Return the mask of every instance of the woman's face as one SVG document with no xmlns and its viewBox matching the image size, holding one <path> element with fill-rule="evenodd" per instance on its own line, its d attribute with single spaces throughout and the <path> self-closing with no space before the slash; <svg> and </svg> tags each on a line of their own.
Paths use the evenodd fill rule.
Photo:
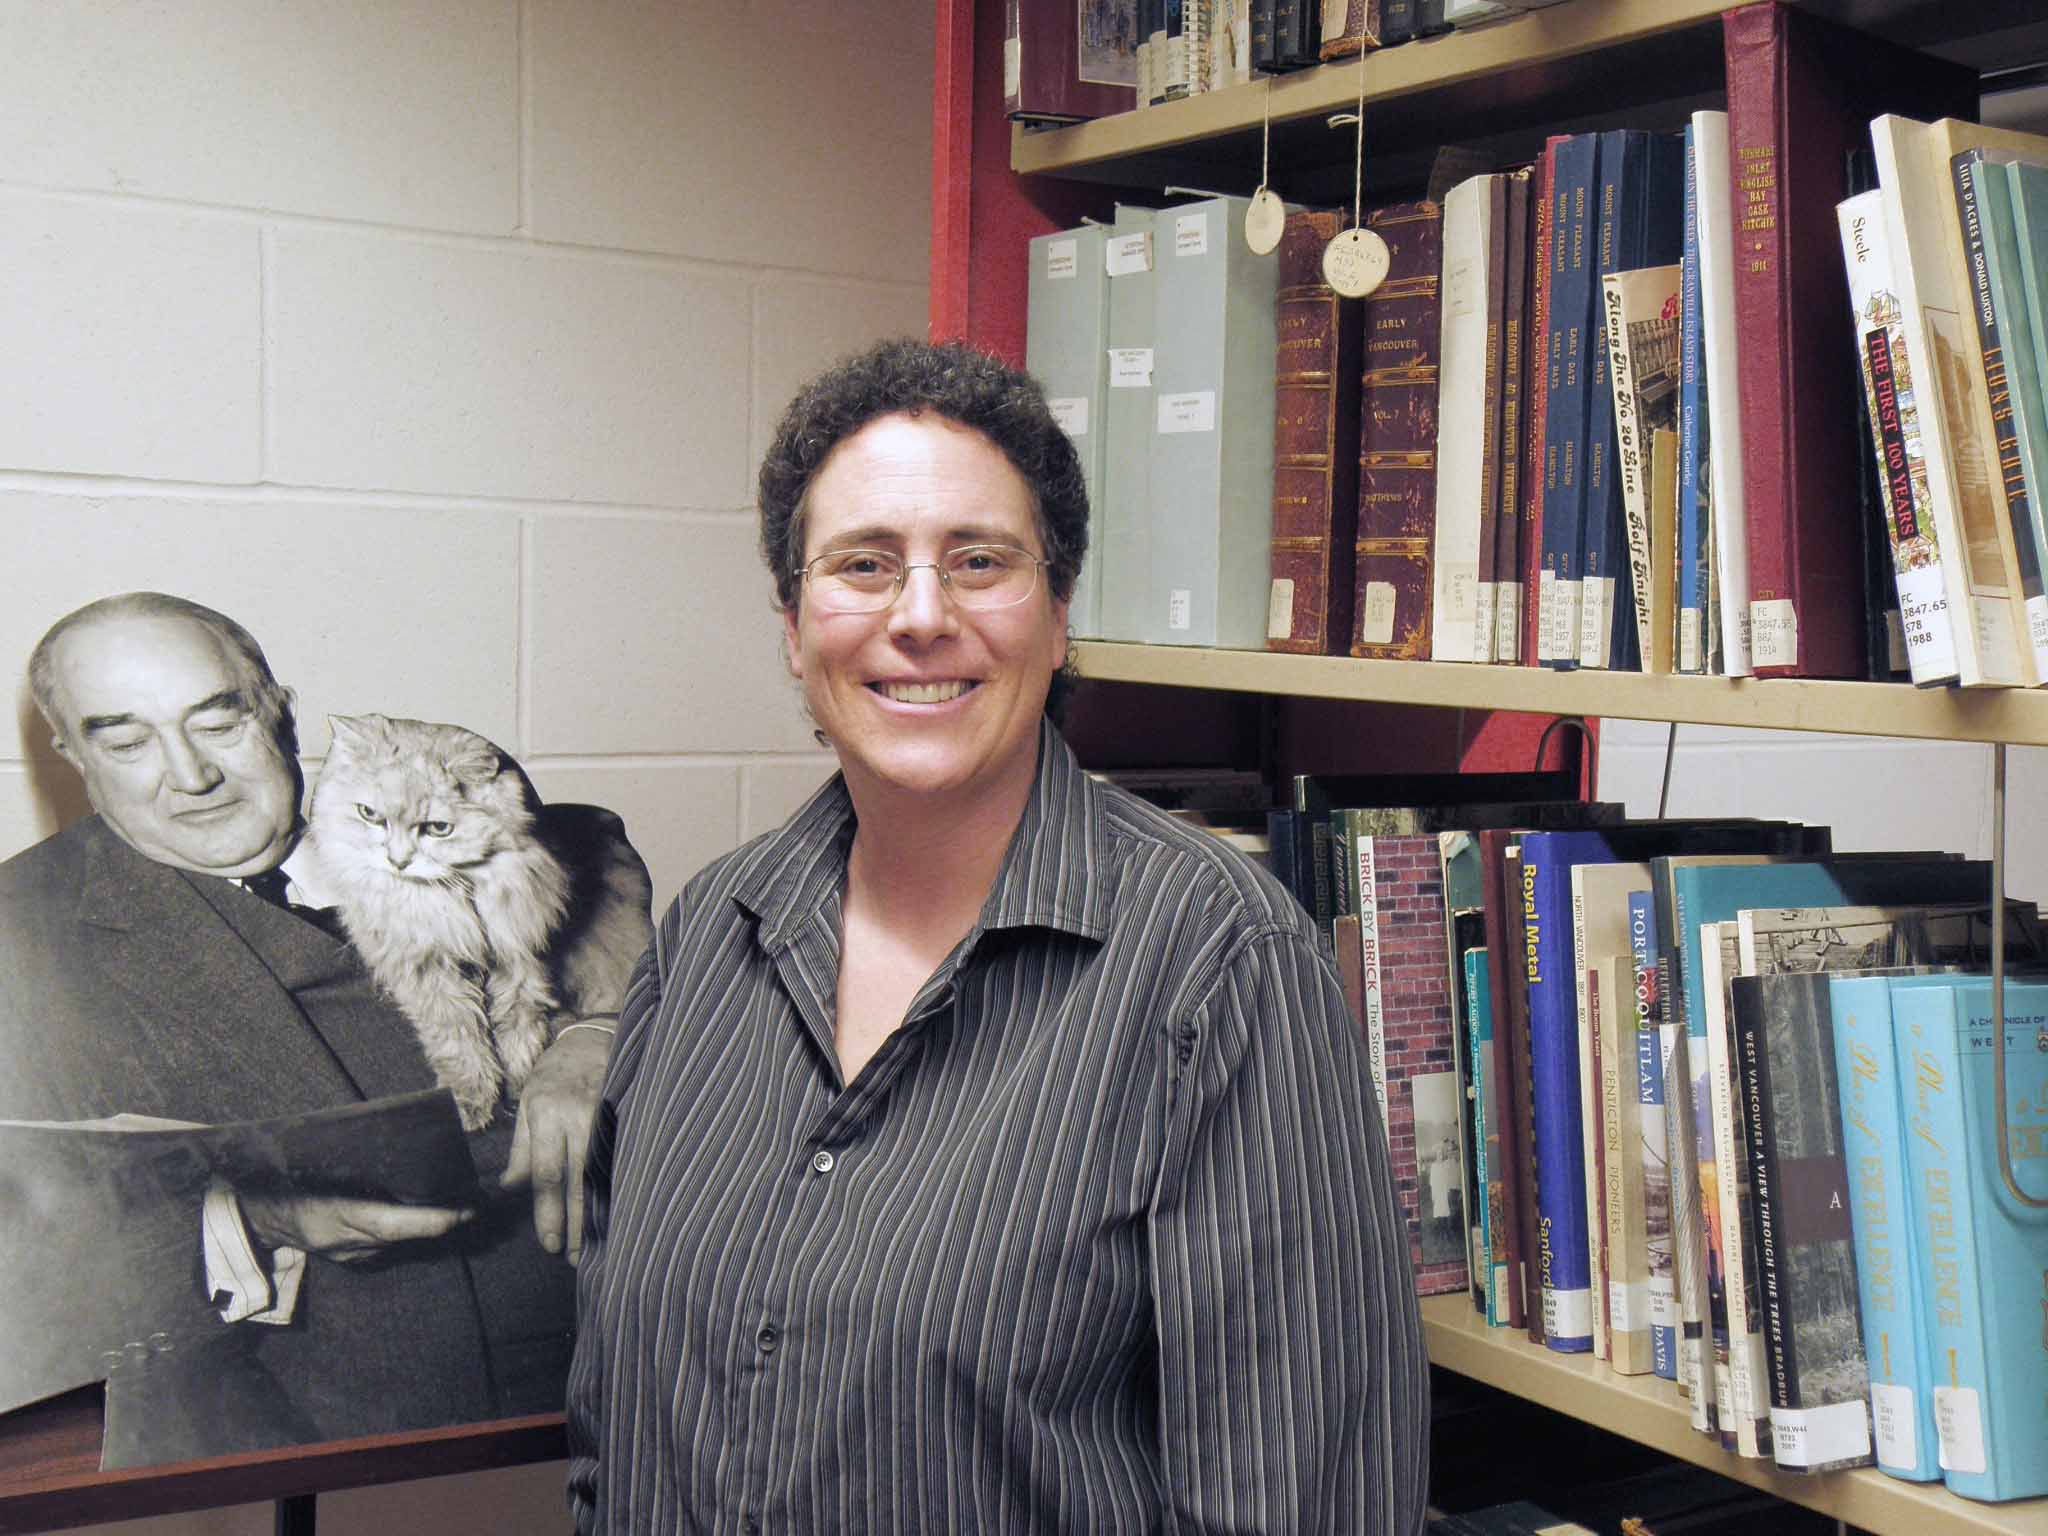
<svg viewBox="0 0 2048 1536">
<path fill-rule="evenodd" d="M 791 671 L 803 684 L 813 718 L 835 747 L 852 793 L 899 791 L 970 799 L 998 790 L 1028 790 L 1036 765 L 1037 730 L 1052 677 L 1066 657 L 1067 604 L 1054 600 L 1043 568 L 1029 599 L 1008 608 L 975 611 L 957 607 L 932 568 L 912 569 L 892 606 L 878 613 L 827 612 L 803 590 L 786 618 Z M 837 446 L 811 484 L 803 561 L 846 547 L 886 551 L 909 563 L 936 562 L 949 548 L 978 543 L 1008 544 L 1044 556 L 1027 485 L 998 448 L 980 433 L 936 416 L 879 418 Z"/>
</svg>

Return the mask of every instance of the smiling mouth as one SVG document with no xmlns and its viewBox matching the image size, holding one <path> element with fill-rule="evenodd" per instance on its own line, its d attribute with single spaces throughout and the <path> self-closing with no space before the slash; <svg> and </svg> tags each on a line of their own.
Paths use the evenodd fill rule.
<svg viewBox="0 0 2048 1536">
<path fill-rule="evenodd" d="M 892 702 L 912 704 L 936 704 L 948 702 L 962 697 L 976 687 L 977 683 L 961 680 L 952 680 L 941 682 L 919 683 L 874 683 L 867 686 Z"/>
<path fill-rule="evenodd" d="M 237 810 L 240 804 L 239 800 L 231 800 L 222 803 L 195 808 L 191 810 L 175 813 L 173 818 L 181 821 L 205 821 L 220 818 Z"/>
</svg>

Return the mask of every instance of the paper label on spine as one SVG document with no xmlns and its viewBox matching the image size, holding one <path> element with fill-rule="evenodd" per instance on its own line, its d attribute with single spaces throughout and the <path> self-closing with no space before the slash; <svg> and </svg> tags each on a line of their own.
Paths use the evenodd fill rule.
<svg viewBox="0 0 2048 1536">
<path fill-rule="evenodd" d="M 1173 631 L 1189 631 L 1192 626 L 1192 595 L 1190 589 L 1172 589 L 1169 594 L 1168 613 L 1168 628 Z"/>
<path fill-rule="evenodd" d="M 1581 581 L 1556 578 L 1546 599 L 1544 612 L 1552 617 L 1551 658 L 1564 661 L 1577 659 L 1580 628 Z"/>
<path fill-rule="evenodd" d="M 1878 1460 L 1882 1466 L 1911 1468 L 1918 1465 L 1916 1395 L 1910 1387 L 1898 1384 L 1872 1382 L 1871 1401 Z"/>
<path fill-rule="evenodd" d="M 1538 573 L 1538 598 L 1537 661 L 1556 660 L 1555 625 L 1556 621 L 1557 583 L 1554 571 L 1545 568 Z"/>
<path fill-rule="evenodd" d="M 1496 616 L 1494 659 L 1500 662 L 1520 662 L 1523 588 L 1521 582 L 1501 582 L 1496 584 Z"/>
<path fill-rule="evenodd" d="M 1906 652 L 1912 678 L 1916 683 L 1937 682 L 1957 675 L 1957 668 L 1950 617 L 1940 566 L 1924 566 L 1895 573 Z"/>
<path fill-rule="evenodd" d="M 1329 41 L 1342 37 L 1348 24 L 1349 0 L 1323 0 L 1322 13 L 1322 40 Z"/>
<path fill-rule="evenodd" d="M 1018 97 L 1021 93 L 1021 38 L 1006 38 L 1003 51 L 1003 89 L 1006 97 Z"/>
<path fill-rule="evenodd" d="M 1111 388 L 1147 388 L 1151 387 L 1154 355 L 1152 348 L 1114 348 L 1108 350 L 1109 366 L 1109 383 Z"/>
<path fill-rule="evenodd" d="M 2012 604 L 2004 597 L 1987 596 L 1979 592 L 1973 604 L 1978 619 L 1979 663 L 1986 680 L 1991 682 L 2014 683 L 2018 681 Z"/>
<path fill-rule="evenodd" d="M 1149 229 L 1110 238 L 1105 244 L 1107 274 L 1113 278 L 1152 271 L 1152 233 Z"/>
<path fill-rule="evenodd" d="M 1394 584 L 1386 582 L 1368 582 L 1365 589 L 1364 611 L 1361 617 L 1360 642 L 1369 645 L 1388 645 L 1393 643 L 1396 613 L 1396 589 Z"/>
<path fill-rule="evenodd" d="M 1157 431 L 1162 435 L 1210 432 L 1216 430 L 1215 391 L 1199 391 L 1183 394 L 1163 395 L 1158 398 Z"/>
<path fill-rule="evenodd" d="M 1554 1339 L 1583 1338 L 1591 1336 L 1593 1297 L 1589 1287 L 1565 1290 L 1544 1289 L 1542 1299 L 1546 1335 Z"/>
<path fill-rule="evenodd" d="M 1209 218 L 1206 211 L 1176 216 L 1174 249 L 1176 257 L 1192 257 L 1206 254 L 1209 248 Z"/>
<path fill-rule="evenodd" d="M 1292 578 L 1274 578 L 1271 583 L 1267 633 L 1270 640 L 1283 640 L 1291 638 L 1295 588 Z"/>
<path fill-rule="evenodd" d="M 1188 61 L 1187 42 L 1184 36 L 1170 37 L 1167 41 L 1165 86 L 1169 93 L 1179 92 L 1185 94 L 1188 84 Z"/>
<path fill-rule="evenodd" d="M 1987 1471 L 1980 1394 L 1973 1388 L 1935 1386 L 1933 1390 L 1935 1412 L 1939 1441 L 1939 1464 L 1944 1471 L 1983 1473 Z"/>
<path fill-rule="evenodd" d="M 1476 586 L 1475 622 L 1473 636 L 1472 661 L 1484 663 L 1494 661 L 1495 626 L 1498 584 L 1490 581 L 1477 581 Z"/>
<path fill-rule="evenodd" d="M 1045 247 L 1047 262 L 1045 275 L 1048 280 L 1067 280 L 1075 278 L 1078 272 L 1078 241 L 1071 239 L 1049 241 Z"/>
<path fill-rule="evenodd" d="M 1681 1320 L 1674 1282 L 1669 1276 L 1659 1277 L 1653 1276 L 1649 1283 L 1648 1299 L 1650 1325 L 1659 1328 L 1674 1328 L 1679 1326 Z"/>
<path fill-rule="evenodd" d="M 1614 578 L 1589 577 L 1578 583 L 1580 618 L 1576 656 L 1583 666 L 1602 669 L 1610 664 Z"/>
<path fill-rule="evenodd" d="M 1697 608 L 1685 608 L 1680 612 L 1677 670 L 1681 673 L 1697 673 L 1702 670 L 1701 645 L 1702 611 Z"/>
<path fill-rule="evenodd" d="M 1751 660 L 1754 667 L 1794 667 L 1798 666 L 1799 644 L 1797 613 L 1792 599 L 1752 600 L 1750 607 Z"/>
<path fill-rule="evenodd" d="M 1647 1282 L 1629 1283 L 1610 1281 L 1608 1288 L 1609 1329 L 1613 1331 L 1632 1332 L 1649 1327 L 1650 1302 Z"/>
<path fill-rule="evenodd" d="M 1866 1457 L 1871 1449 L 1866 1406 L 1859 1400 L 1806 1409 L 1771 1408 L 1770 1413 L 1773 1457 L 1781 1467 L 1808 1468 Z"/>
<path fill-rule="evenodd" d="M 2044 680 L 2048 680 L 2048 595 L 2037 595 L 2025 599 L 2025 615 L 2030 640 L 2036 660 L 2036 668 Z"/>
<path fill-rule="evenodd" d="M 1089 401 L 1087 397 L 1073 397 L 1051 398 L 1047 402 L 1051 415 L 1071 439 L 1086 436 L 1089 428 Z"/>
</svg>

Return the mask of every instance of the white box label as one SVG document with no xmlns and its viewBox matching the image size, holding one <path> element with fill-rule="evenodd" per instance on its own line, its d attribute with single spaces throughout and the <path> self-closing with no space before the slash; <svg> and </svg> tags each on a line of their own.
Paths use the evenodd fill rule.
<svg viewBox="0 0 2048 1536">
<path fill-rule="evenodd" d="M 1008 97 L 1020 96 L 1021 90 L 1021 39 L 1007 38 L 1004 45 L 1003 62 L 1004 94 Z"/>
<path fill-rule="evenodd" d="M 1273 578 L 1269 595 L 1268 638 L 1272 640 L 1285 640 L 1292 637 L 1292 618 L 1294 602 L 1295 584 L 1291 578 Z"/>
<path fill-rule="evenodd" d="M 1872 1382 L 1871 1403 L 1877 1446 L 1877 1458 L 1881 1466 L 1911 1468 L 1918 1464 L 1916 1396 L 1912 1388 L 1900 1384 Z"/>
<path fill-rule="evenodd" d="M 1168 628 L 1173 631 L 1189 631 L 1192 626 L 1192 595 L 1190 589 L 1172 589 L 1169 595 L 1168 616 Z"/>
<path fill-rule="evenodd" d="M 1046 276 L 1048 280 L 1069 280 L 1075 278 L 1078 272 L 1078 241 L 1073 239 L 1049 241 L 1045 248 L 1047 257 Z"/>
<path fill-rule="evenodd" d="M 1981 1407 L 1978 1391 L 1971 1388 L 1936 1386 L 1933 1390 L 1939 1445 L 1939 1464 L 1943 1470 L 1982 1474 L 1987 1470 Z"/>
<path fill-rule="evenodd" d="M 1393 644 L 1397 602 L 1395 585 L 1387 582 L 1368 582 L 1366 586 L 1364 612 L 1361 618 L 1360 643 L 1370 645 L 1388 645 Z"/>
<path fill-rule="evenodd" d="M 1152 271 L 1152 232 L 1146 230 L 1111 238 L 1105 244 L 1107 273 L 1111 278 Z"/>
<path fill-rule="evenodd" d="M 1113 348 L 1108 351 L 1110 379 L 1111 388 L 1150 388 L 1152 381 L 1154 351 L 1150 348 Z"/>
<path fill-rule="evenodd" d="M 1206 254 L 1209 248 L 1208 228 L 1209 220 L 1207 211 L 1177 215 L 1175 234 L 1175 253 L 1177 257 L 1188 257 Z"/>
<path fill-rule="evenodd" d="M 1871 1449 L 1866 1405 L 1859 1400 L 1803 1410 L 1775 1408 L 1770 1409 L 1773 1456 L 1779 1465 L 1788 1468 L 1809 1468 L 1867 1456 Z"/>
<path fill-rule="evenodd" d="M 1214 431 L 1216 423 L 1215 394 L 1212 390 L 1160 396 L 1158 402 L 1157 431 L 1163 435 L 1186 433 L 1204 433 Z"/>
<path fill-rule="evenodd" d="M 1796 610 L 1791 599 L 1753 600 L 1750 606 L 1751 658 L 1753 667 L 1798 666 L 1799 642 Z"/>
<path fill-rule="evenodd" d="M 1702 610 L 1696 608 L 1684 608 L 1680 615 L 1677 672 L 1689 674 L 1702 672 L 1703 668 L 1701 653 Z"/>
<path fill-rule="evenodd" d="M 1084 396 L 1047 399 L 1048 407 L 1054 419 L 1070 438 L 1086 437 L 1089 427 L 1089 399 Z"/>
</svg>

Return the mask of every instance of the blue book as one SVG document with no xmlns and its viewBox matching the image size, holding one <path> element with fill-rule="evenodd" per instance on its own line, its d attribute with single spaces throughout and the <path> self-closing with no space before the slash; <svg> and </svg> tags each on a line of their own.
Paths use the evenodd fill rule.
<svg viewBox="0 0 2048 1536">
<path fill-rule="evenodd" d="M 2005 1118 L 2013 1177 L 2029 1200 L 2048 1201 L 2048 988 L 2048 984 L 2008 982 L 2003 1021 L 1991 1018 L 1989 982 L 1960 978 L 1903 978 L 1891 987 L 1896 1061 L 1903 1094 L 1910 1197 L 1934 1374 L 1933 1394 L 1943 1477 L 1952 1493 L 1997 1502 L 2048 1494 L 2048 1229 L 2048 1210 L 2023 1206 L 2006 1187 L 1997 1146 L 1998 1103 L 1993 1058 L 1995 1033 L 2002 1030 L 2006 1049 Z"/>
<path fill-rule="evenodd" d="M 1539 662 L 1567 668 L 1577 666 L 1586 494 L 1584 459 L 1591 401 L 1592 344 L 1600 326 L 1594 244 L 1597 238 L 1599 135 L 1583 132 L 1560 142 L 1555 155 L 1549 314 L 1544 343 L 1547 377 L 1540 611 Z"/>
<path fill-rule="evenodd" d="M 1618 460 L 1619 442 L 1606 324 L 1596 322 L 1591 344 L 1590 393 L 1585 455 L 1586 487 L 1579 649 L 1580 665 L 1640 670 L 1625 529 L 1625 508 Z M 1598 196 L 1593 291 L 1597 316 L 1603 279 L 1612 273 L 1678 263 L 1683 249 L 1683 141 L 1676 136 L 1633 130 L 1613 130 L 1600 134 Z"/>
<path fill-rule="evenodd" d="M 1471 1101 L 1468 1116 L 1468 1132 L 1477 1183 L 1482 1196 L 1477 1203 L 1479 1238 L 1476 1270 L 1484 1276 L 1485 1317 L 1490 1326 L 1511 1326 L 1506 1291 L 1508 1280 L 1504 1225 L 1506 1214 L 1495 1161 L 1501 1154 L 1497 1138 L 1487 1139 L 1487 1097 L 1500 1091 L 1489 1070 L 1493 1061 L 1494 1024 L 1485 946 L 1466 949 L 1461 957 L 1471 1034 Z"/>
<path fill-rule="evenodd" d="M 1915 1238 L 1908 1215 L 1904 1131 L 1891 1023 L 1891 993 L 1886 977 L 1829 977 L 1833 1045 L 1837 1062 L 1837 1084 L 1852 1191 L 1850 1216 L 1857 1264 L 1860 1321 L 1869 1375 L 1874 1447 L 1879 1469 L 1902 1480 L 1924 1482 L 1940 1479 L 1928 1338 L 1923 1324 Z"/>
<path fill-rule="evenodd" d="M 1680 673 L 1704 673 L 1707 669 L 1705 638 L 1710 600 L 1709 516 L 1704 476 L 1707 463 L 1708 427 L 1698 213 L 1698 186 L 1694 129 L 1689 123 L 1684 132 L 1684 187 L 1681 286 L 1678 532 L 1679 590 L 1677 604 L 1678 636 L 1673 667 Z"/>
<path fill-rule="evenodd" d="M 1674 1381 L 1678 1373 L 1678 1312 L 1672 1220 L 1673 1210 L 1665 1083 L 1673 1027 L 1663 1022 L 1659 1001 L 1658 938 L 1653 894 L 1644 890 L 1629 896 L 1629 929 L 1635 992 L 1638 1098 L 1643 1149 L 1645 1221 L 1648 1262 L 1653 1374 Z"/>
<path fill-rule="evenodd" d="M 1538 1262 L 1546 1345 L 1559 1352 L 1590 1352 L 1593 1346 L 1593 1297 L 1586 1195 L 1584 1116 L 1580 1077 L 1576 978 L 1574 974 L 1571 869 L 1576 864 L 1614 862 L 1614 854 L 1598 832 L 1528 832 L 1521 840 L 1522 875 L 1534 902 L 1524 918 L 1538 1200 Z"/>
</svg>

